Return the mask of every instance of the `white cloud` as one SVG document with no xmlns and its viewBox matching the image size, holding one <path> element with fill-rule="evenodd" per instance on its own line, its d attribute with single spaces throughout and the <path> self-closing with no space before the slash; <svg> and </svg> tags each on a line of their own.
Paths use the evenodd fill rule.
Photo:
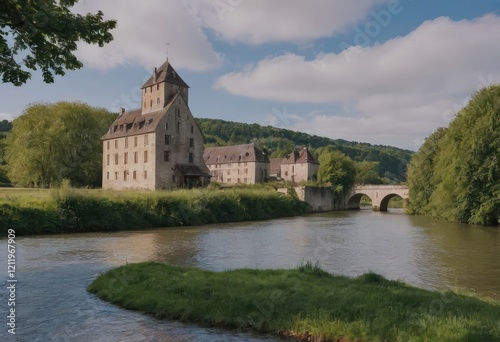
<svg viewBox="0 0 500 342">
<path fill-rule="evenodd" d="M 114 19 L 118 21 L 117 28 L 112 31 L 115 40 L 101 48 L 96 45 L 79 44 L 78 56 L 86 66 L 101 69 L 107 69 L 122 65 L 133 64 L 151 68 L 160 64 L 166 57 L 166 42 L 170 43 L 169 56 L 177 68 L 183 68 L 198 71 L 203 71 L 215 68 L 221 65 L 221 59 L 212 46 L 203 32 L 200 25 L 179 1 L 149 0 L 145 2 L 130 0 L 122 0 L 118 3 L 113 1 L 104 1 L 88 0 L 77 3 L 75 10 L 81 13 L 103 11 L 107 19 Z"/>
<path fill-rule="evenodd" d="M 500 16 L 488 15 L 474 20 L 453 21 L 444 17 L 425 22 L 407 36 L 395 38 L 382 44 L 368 47 L 355 47 L 338 54 L 331 53 L 319 55 L 312 61 L 307 61 L 304 57 L 293 54 L 286 54 L 262 60 L 255 65 L 238 72 L 229 73 L 217 79 L 213 87 L 225 90 L 232 94 L 261 99 L 275 100 L 290 103 L 334 104 L 345 108 L 350 117 L 338 117 L 338 112 L 330 111 L 330 115 L 323 114 L 300 123 L 299 129 L 307 129 L 313 133 L 352 140 L 354 135 L 361 135 L 357 140 L 378 143 L 392 143 L 388 136 L 400 135 L 401 146 L 412 148 L 413 141 L 422 139 L 439 126 L 445 126 L 457 110 L 464 105 L 476 89 L 500 80 L 500 46 L 496 43 L 500 25 Z"/>
<path fill-rule="evenodd" d="M 0 121 L 6 120 L 11 121 L 14 119 L 14 116 L 8 113 L 0 113 Z"/>
<path fill-rule="evenodd" d="M 300 43 L 335 34 L 365 17 L 374 5 L 389 0 L 359 0 L 355 1 L 349 0 L 317 0 L 313 1 L 289 0 L 183 0 L 187 7 L 191 9 L 191 13 L 196 15 L 205 27 L 212 29 L 219 37 L 225 40 L 257 44 L 282 41 Z"/>
<path fill-rule="evenodd" d="M 204 71 L 218 67 L 222 64 L 223 57 L 215 51 L 203 30 L 208 29 L 213 31 L 219 39 L 232 42 L 236 41 L 254 44 L 282 41 L 302 43 L 337 33 L 368 15 L 369 10 L 373 5 L 390 0 L 359 0 L 355 2 L 348 0 L 316 0 L 312 2 L 300 0 L 181 0 L 175 1 L 149 0 L 145 2 L 130 0 L 121 0 L 119 5 L 112 1 L 83 0 L 77 3 L 75 10 L 81 13 L 103 11 L 107 19 L 118 19 L 118 27 L 112 31 L 115 40 L 101 48 L 95 45 L 79 44 L 77 55 L 86 66 L 101 69 L 108 69 L 121 65 L 135 64 L 151 68 L 165 58 L 167 42 L 171 43 L 170 55 L 176 67 L 199 71 Z"/>
</svg>

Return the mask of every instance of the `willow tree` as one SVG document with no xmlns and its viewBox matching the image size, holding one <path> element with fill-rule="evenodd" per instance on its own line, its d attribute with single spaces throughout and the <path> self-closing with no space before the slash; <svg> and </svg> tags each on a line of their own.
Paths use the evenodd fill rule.
<svg viewBox="0 0 500 342">
<path fill-rule="evenodd" d="M 8 175 L 11 181 L 16 184 L 22 186 L 47 187 L 54 183 L 58 183 L 65 179 L 69 179 L 74 186 L 99 186 L 101 181 L 102 167 L 102 147 L 100 139 L 116 116 L 104 109 L 92 107 L 81 103 L 60 102 L 53 104 L 35 104 L 28 107 L 23 114 L 13 121 L 13 128 L 7 139 L 6 145 L 6 159 L 9 166 Z"/>
</svg>

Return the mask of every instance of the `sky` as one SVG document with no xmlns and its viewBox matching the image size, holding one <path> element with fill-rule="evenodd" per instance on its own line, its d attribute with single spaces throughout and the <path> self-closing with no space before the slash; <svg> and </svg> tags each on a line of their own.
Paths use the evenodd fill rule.
<svg viewBox="0 0 500 342">
<path fill-rule="evenodd" d="M 386 145 L 413 150 L 417 150 L 427 136 L 439 127 L 445 127 L 476 91 L 488 85 L 500 82 L 500 2 L 496 0 L 439 0 L 167 0 L 122 0 L 118 1 L 106 0 L 80 0 L 72 10 L 79 13 L 103 11 L 106 19 L 118 19 L 118 27 L 112 32 L 115 40 L 103 47 L 81 43 L 76 54 L 85 65 L 81 70 L 67 72 L 63 77 L 57 76 L 53 84 L 44 84 L 40 73 L 34 72 L 30 81 L 21 87 L 5 84 L 0 84 L 0 119 L 12 119 L 20 115 L 29 104 L 38 102 L 79 101 L 116 112 L 121 107 L 132 109 L 141 107 L 140 88 L 151 74 L 155 66 L 160 66 L 167 58 L 177 72 L 190 86 L 189 106 L 194 116 L 273 126 L 332 138 Z"/>
</svg>

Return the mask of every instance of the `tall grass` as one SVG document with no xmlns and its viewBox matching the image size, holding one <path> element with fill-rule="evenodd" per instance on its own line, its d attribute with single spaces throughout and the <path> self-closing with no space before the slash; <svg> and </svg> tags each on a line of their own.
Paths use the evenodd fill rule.
<svg viewBox="0 0 500 342">
<path fill-rule="evenodd" d="M 305 341 L 465 341 L 500 341 L 500 303 L 450 292 L 434 292 L 416 288 L 397 281 L 392 281 L 374 273 L 369 273 L 353 279 L 329 274 L 316 265 L 307 263 L 293 270 L 255 270 L 247 269 L 216 272 L 156 263 L 142 263 L 123 266 L 99 276 L 87 289 L 102 299 L 116 304 L 123 308 L 137 310 L 163 318 L 195 322 L 274 334 L 298 338 Z"/>
<path fill-rule="evenodd" d="M 76 190 L 70 188 L 68 183 L 63 183 L 60 187 L 52 190 L 49 196 L 35 197 L 31 196 L 4 198 L 0 203 L 0 230 L 5 231 L 13 227 L 18 235 L 70 232 L 101 231 L 129 229 L 199 225 L 212 223 L 267 219 L 302 214 L 305 210 L 305 204 L 296 199 L 269 189 L 238 188 L 221 190 L 215 189 L 201 189 L 170 191 L 154 191 L 130 192 Z"/>
</svg>

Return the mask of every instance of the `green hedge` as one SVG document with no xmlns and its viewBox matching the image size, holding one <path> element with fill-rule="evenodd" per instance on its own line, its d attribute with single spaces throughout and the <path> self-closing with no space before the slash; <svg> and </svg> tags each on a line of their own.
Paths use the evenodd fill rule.
<svg viewBox="0 0 500 342">
<path fill-rule="evenodd" d="M 53 197 L 44 203 L 33 204 L 18 202 L 0 204 L 0 229 L 4 232 L 11 228 L 16 230 L 17 235 L 103 231 L 160 227 L 169 227 L 268 219 L 289 216 L 299 215 L 305 212 L 305 204 L 297 199 L 271 190 L 263 189 L 227 189 L 222 191 L 213 189 L 176 191 L 125 193 L 121 196 L 113 195 L 98 195 L 79 193 L 75 191 L 63 191 L 55 189 Z"/>
</svg>

